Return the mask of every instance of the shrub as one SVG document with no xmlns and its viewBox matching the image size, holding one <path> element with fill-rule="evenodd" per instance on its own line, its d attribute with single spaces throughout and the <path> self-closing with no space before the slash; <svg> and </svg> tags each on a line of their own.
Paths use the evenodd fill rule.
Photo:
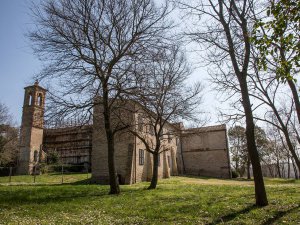
<svg viewBox="0 0 300 225">
<path fill-rule="evenodd" d="M 45 163 L 41 163 L 40 166 L 40 170 L 41 174 L 47 174 L 48 172 L 48 165 Z"/>
<path fill-rule="evenodd" d="M 68 164 L 70 165 L 63 165 L 63 169 L 64 173 L 71 173 L 86 172 L 86 167 L 85 169 L 84 165 L 74 165 Z M 47 168 L 47 172 L 52 173 L 61 173 L 62 171 L 62 165 L 57 164 L 55 165 L 48 165 Z"/>
<path fill-rule="evenodd" d="M 50 151 L 49 153 L 48 151 L 47 158 L 47 164 L 55 164 L 59 163 L 59 156 L 58 152 L 54 151 Z"/>
<path fill-rule="evenodd" d="M 238 173 L 234 170 L 232 170 L 231 173 L 232 178 L 237 178 L 238 177 Z"/>
</svg>

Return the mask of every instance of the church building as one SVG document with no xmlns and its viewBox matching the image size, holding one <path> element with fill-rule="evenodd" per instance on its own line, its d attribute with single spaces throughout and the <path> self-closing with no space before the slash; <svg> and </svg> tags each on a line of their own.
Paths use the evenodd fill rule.
<svg viewBox="0 0 300 225">
<path fill-rule="evenodd" d="M 93 112 L 93 124 L 78 126 L 74 123 L 67 126 L 44 127 L 44 118 L 46 89 L 42 88 L 37 82 L 31 86 L 25 87 L 25 91 L 20 138 L 19 157 L 17 170 L 19 174 L 33 174 L 36 168 L 49 152 L 57 152 L 60 158 L 62 163 L 72 165 L 87 165 L 91 168 L 92 181 L 103 184 L 108 184 L 108 178 L 107 147 L 101 109 L 100 105 L 95 105 Z M 189 129 L 185 129 L 182 124 L 174 124 L 168 123 L 164 128 L 163 146 L 159 158 L 159 178 L 167 178 L 173 175 L 189 175 L 224 178 L 231 178 L 226 125 L 220 125 Z M 143 143 L 135 136 L 128 132 L 123 132 L 115 136 L 115 158 L 117 174 L 121 184 L 132 184 L 143 181 L 149 181 L 152 176 L 152 167 L 153 163 L 152 154 L 146 151 Z M 137 108 L 129 116 L 134 124 L 138 124 L 137 131 L 147 134 L 147 139 L 152 140 L 153 136 L 147 127 L 139 123 L 139 117 L 143 109 Z M 135 104 L 134 107 L 140 107 Z"/>
</svg>

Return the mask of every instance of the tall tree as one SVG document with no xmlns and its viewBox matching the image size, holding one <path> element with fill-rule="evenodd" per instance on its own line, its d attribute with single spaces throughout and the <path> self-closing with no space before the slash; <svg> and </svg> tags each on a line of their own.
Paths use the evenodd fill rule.
<svg viewBox="0 0 300 225">
<path fill-rule="evenodd" d="M 163 37 L 167 37 L 166 31 L 172 26 L 166 19 L 169 12 L 168 5 L 157 8 L 152 0 L 131 1 L 123 0 L 56 0 L 47 0 L 33 6 L 32 10 L 35 21 L 36 28 L 28 33 L 35 53 L 44 63 L 44 68 L 37 78 L 48 80 L 53 86 L 52 93 L 57 104 L 57 109 L 63 116 L 75 111 L 90 112 L 95 104 L 94 100 L 96 96 L 101 96 L 101 101 L 96 103 L 102 105 L 108 151 L 108 162 L 110 186 L 110 194 L 118 194 L 120 190 L 116 173 L 114 158 L 115 153 L 114 138 L 119 129 L 115 127 L 111 121 L 112 112 L 114 108 L 115 101 L 121 96 L 123 92 L 132 88 L 131 76 L 135 63 L 147 56 L 147 51 L 154 47 L 158 47 L 163 41 Z"/>
<path fill-rule="evenodd" d="M 206 50 L 209 57 L 208 61 L 212 63 L 223 73 L 231 74 L 237 79 L 241 95 L 241 100 L 246 120 L 246 127 L 247 147 L 252 164 L 255 186 L 255 190 L 256 204 L 260 206 L 264 206 L 268 204 L 261 168 L 259 156 L 255 141 L 253 116 L 248 87 L 247 83 L 251 49 L 251 44 L 250 39 L 252 16 L 253 16 L 255 1 L 251 0 L 246 0 L 236 1 L 230 0 L 224 1 L 220 0 L 216 1 L 207 0 L 197 1 L 193 3 L 178 0 L 180 6 L 183 10 L 187 10 L 189 15 L 193 17 L 198 23 L 194 25 L 192 29 L 185 34 L 193 41 L 197 43 Z"/>
<path fill-rule="evenodd" d="M 299 15 L 300 11 L 300 2 L 297 0 L 267 0 L 267 9 L 262 11 L 261 18 L 257 18 L 254 28 L 254 32 L 252 36 L 252 40 L 259 52 L 258 62 L 261 68 L 265 70 L 269 70 L 271 66 L 275 67 L 274 72 L 277 79 L 287 83 L 292 93 L 295 104 L 299 125 L 300 123 L 300 102 L 296 84 L 296 77 L 299 72 L 300 50 L 300 26 L 299 28 L 300 19 Z"/>
<path fill-rule="evenodd" d="M 202 86 L 198 81 L 193 85 L 188 86 L 186 82 L 192 72 L 179 45 L 170 45 L 154 53 L 148 62 L 138 66 L 136 73 L 136 89 L 131 97 L 137 104 L 137 109 L 136 113 L 140 114 L 136 125 L 129 126 L 129 132 L 139 138 L 145 146 L 145 148 L 153 157 L 153 170 L 151 182 L 149 189 L 156 189 L 158 178 L 159 154 L 163 152 L 172 150 L 166 147 L 169 142 L 178 135 L 179 129 L 172 125 L 172 123 L 177 123 L 181 120 L 191 120 L 195 121 L 199 120 L 199 107 L 202 97 Z M 196 111 L 198 117 L 196 119 Z"/>
<path fill-rule="evenodd" d="M 251 88 L 250 95 L 258 101 L 260 102 L 259 106 L 266 106 L 266 113 L 262 116 L 255 116 L 255 118 L 261 121 L 266 122 L 272 125 L 281 130 L 286 140 L 287 146 L 293 157 L 295 161 L 298 168 L 300 169 L 300 161 L 297 155 L 293 144 L 291 138 L 290 122 L 291 122 L 292 111 L 294 110 L 294 106 L 293 102 L 288 106 L 285 105 L 289 102 L 289 97 L 286 95 L 284 95 L 284 100 L 280 101 L 280 89 L 283 85 L 279 82 L 275 78 L 272 74 L 264 73 L 265 74 L 260 73 L 255 62 L 254 63 L 254 73 L 250 75 L 251 81 Z"/>
</svg>

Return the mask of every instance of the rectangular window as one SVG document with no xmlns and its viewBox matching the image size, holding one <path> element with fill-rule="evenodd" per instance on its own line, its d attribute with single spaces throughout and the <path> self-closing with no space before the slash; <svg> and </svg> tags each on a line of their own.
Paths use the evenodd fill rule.
<svg viewBox="0 0 300 225">
<path fill-rule="evenodd" d="M 138 131 L 142 132 L 143 130 L 143 119 L 141 114 L 139 114 L 138 117 Z"/>
<path fill-rule="evenodd" d="M 171 143 L 172 139 L 171 135 L 169 133 L 168 135 L 168 143 Z"/>
<path fill-rule="evenodd" d="M 149 130 L 150 135 L 154 135 L 154 129 L 153 125 L 150 124 L 149 127 L 150 125 Z"/>
<path fill-rule="evenodd" d="M 131 143 L 129 144 L 128 145 L 128 156 L 132 156 L 133 150 L 133 144 Z"/>
<path fill-rule="evenodd" d="M 139 149 L 139 165 L 144 165 L 144 150 L 143 149 Z"/>
<path fill-rule="evenodd" d="M 160 166 L 160 154 L 158 154 L 158 166 Z"/>
</svg>

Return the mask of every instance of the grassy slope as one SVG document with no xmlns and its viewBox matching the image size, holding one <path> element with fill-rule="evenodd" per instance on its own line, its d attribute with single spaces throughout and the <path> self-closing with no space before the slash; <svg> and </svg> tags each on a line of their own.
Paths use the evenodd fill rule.
<svg viewBox="0 0 300 225">
<path fill-rule="evenodd" d="M 254 197 L 253 183 L 248 181 L 189 178 L 185 177 L 176 177 L 160 181 L 157 190 L 145 190 L 149 183 L 142 183 L 130 186 L 122 186 L 122 193 L 118 196 L 108 196 L 108 186 L 90 185 L 85 185 L 78 183 L 61 185 L 57 184 L 47 185 L 20 185 L 10 186 L 4 185 L 0 186 L 0 224 L 110 224 L 216 224 L 220 223 L 233 224 L 300 224 L 300 182 L 292 180 L 282 180 L 276 179 L 266 180 L 268 194 L 270 205 L 263 208 L 253 207 Z M 55 176 L 41 177 L 39 181 L 56 181 Z M 86 175 L 69 176 L 71 182 L 84 178 Z"/>
</svg>

